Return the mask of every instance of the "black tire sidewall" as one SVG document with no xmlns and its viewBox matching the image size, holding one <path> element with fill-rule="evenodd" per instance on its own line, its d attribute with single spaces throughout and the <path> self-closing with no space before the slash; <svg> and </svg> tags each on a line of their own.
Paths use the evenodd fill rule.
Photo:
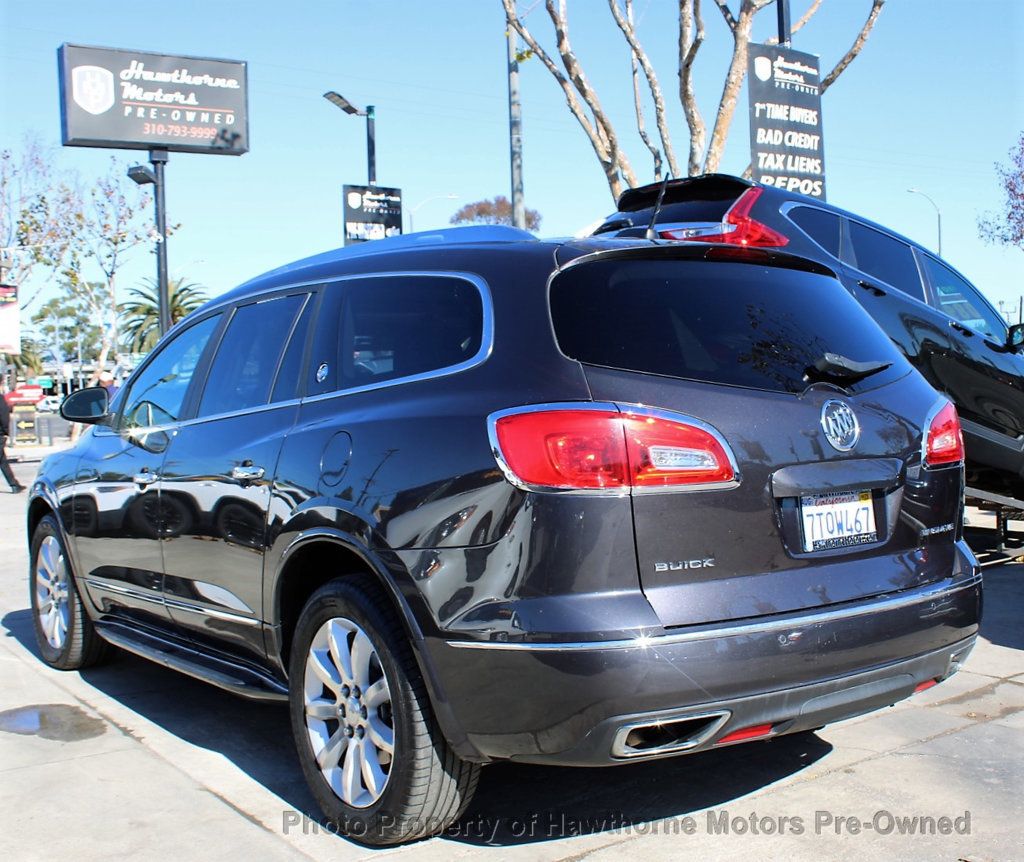
<svg viewBox="0 0 1024 862">
<path fill-rule="evenodd" d="M 289 705 L 293 732 L 300 762 L 308 784 L 331 826 L 355 841 L 372 845 L 381 844 L 381 838 L 390 835 L 400 823 L 414 758 L 413 695 L 407 675 L 398 656 L 405 645 L 395 642 L 394 625 L 368 597 L 363 587 L 340 580 L 328 584 L 313 595 L 300 617 L 292 644 L 289 665 Z M 347 806 L 330 788 L 316 764 L 306 731 L 303 698 L 305 660 L 313 637 L 324 623 L 340 616 L 359 625 L 370 639 L 376 651 L 389 685 L 395 734 L 395 752 L 387 785 L 379 800 L 365 808 Z"/>
</svg>

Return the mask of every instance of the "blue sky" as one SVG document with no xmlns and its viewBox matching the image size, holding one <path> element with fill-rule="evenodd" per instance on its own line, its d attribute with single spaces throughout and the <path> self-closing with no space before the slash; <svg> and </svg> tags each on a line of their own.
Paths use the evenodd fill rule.
<svg viewBox="0 0 1024 862">
<path fill-rule="evenodd" d="M 172 0 L 150 19 L 148 6 L 121 0 L 0 0 L 0 147 L 17 147 L 30 131 L 52 146 L 57 164 L 87 176 L 104 171 L 110 151 L 60 148 L 56 49 L 63 41 L 249 61 L 251 152 L 239 158 L 172 153 L 167 171 L 169 217 L 184 226 L 168 243 L 171 273 L 203 284 L 214 295 L 268 268 L 341 244 L 341 184 L 366 181 L 364 124 L 321 99 L 328 88 L 377 107 L 378 183 L 402 187 L 406 208 L 437 195 L 458 194 L 458 200 L 430 200 L 416 211 L 417 230 L 442 226 L 461 203 L 509 192 L 504 24 L 500 0 L 298 0 L 286 6 L 259 0 L 244 3 Z M 1016 0 L 889 0 L 863 53 L 824 98 L 823 111 L 829 200 L 934 247 L 935 214 L 928 202 L 905 189 L 919 186 L 943 208 L 943 255 L 993 299 L 1014 303 L 1024 290 L 1024 253 L 985 245 L 977 238 L 976 216 L 1001 202 L 992 163 L 1003 160 L 1024 125 L 1024 4 Z M 526 204 L 542 213 L 545 235 L 570 234 L 614 208 L 602 172 L 550 75 L 534 60 L 522 65 Z M 570 34 L 587 73 L 619 129 L 641 181 L 652 179 L 652 167 L 633 127 L 628 52 L 603 0 L 570 0 Z M 639 34 L 663 81 L 677 153 L 686 154 L 686 128 L 676 94 L 673 0 L 635 0 Z M 870 5 L 869 0 L 826 0 L 815 19 L 794 38 L 794 48 L 821 55 L 826 69 L 849 47 Z M 697 93 L 711 125 L 731 41 L 714 4 L 703 3 L 708 39 L 698 59 Z M 739 173 L 749 160 L 744 89 L 722 169 Z M 154 257 L 139 249 L 124 271 L 121 284 L 129 287 L 154 273 Z M 526 19 L 544 44 L 553 42 L 542 3 Z M 760 15 L 755 39 L 772 36 L 775 16 L 770 8 Z M 118 152 L 125 164 L 145 159 L 145 153 Z M 794 21 L 810 0 L 791 0 Z"/>
</svg>

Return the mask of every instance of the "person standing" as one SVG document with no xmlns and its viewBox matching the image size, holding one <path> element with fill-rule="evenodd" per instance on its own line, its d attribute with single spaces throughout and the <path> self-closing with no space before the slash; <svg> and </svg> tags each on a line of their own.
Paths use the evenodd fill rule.
<svg viewBox="0 0 1024 862">
<path fill-rule="evenodd" d="M 6 456 L 6 443 L 10 432 L 11 412 L 6 397 L 6 383 L 0 389 L 0 471 L 8 483 L 12 493 L 19 493 L 25 490 L 25 486 L 20 483 L 14 475 Z"/>
</svg>

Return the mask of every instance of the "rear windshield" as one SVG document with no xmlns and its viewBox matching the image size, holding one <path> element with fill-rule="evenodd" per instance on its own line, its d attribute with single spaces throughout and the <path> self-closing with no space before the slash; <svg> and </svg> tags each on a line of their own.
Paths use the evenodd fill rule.
<svg viewBox="0 0 1024 862">
<path fill-rule="evenodd" d="M 663 205 L 658 215 L 658 224 L 677 223 L 719 223 L 723 221 L 726 213 L 739 196 L 735 192 L 730 191 L 717 197 L 710 197 Z M 599 234 L 622 229 L 631 226 L 648 227 L 654 212 L 654 205 L 640 210 L 616 213 L 608 217 L 605 221 L 594 233 Z"/>
<path fill-rule="evenodd" d="M 578 265 L 557 276 L 551 285 L 550 304 L 556 338 L 563 353 L 582 363 L 706 382 L 797 393 L 809 386 L 808 369 L 829 352 L 857 362 L 891 363 L 891 367 L 845 389 L 869 389 L 902 375 L 908 368 L 893 344 L 835 279 L 817 274 L 755 264 L 685 260 L 611 259 Z"/>
</svg>

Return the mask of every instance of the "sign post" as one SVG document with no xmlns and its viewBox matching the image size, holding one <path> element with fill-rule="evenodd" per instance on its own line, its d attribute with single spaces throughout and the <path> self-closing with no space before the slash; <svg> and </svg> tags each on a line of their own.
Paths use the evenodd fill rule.
<svg viewBox="0 0 1024 862">
<path fill-rule="evenodd" d="M 248 151 L 247 65 L 243 62 L 65 44 L 58 49 L 62 137 L 64 146 L 149 150 L 151 170 L 139 165 L 129 170 L 129 175 L 137 184 L 154 184 L 160 331 L 162 335 L 170 326 L 164 169 L 170 151 L 230 155 L 241 155 Z"/>
<path fill-rule="evenodd" d="M 344 241 L 346 245 L 395 236 L 402 234 L 402 206 L 401 189 L 373 186 L 343 185 L 343 198 Z"/>
<path fill-rule="evenodd" d="M 819 57 L 787 48 L 750 43 L 748 64 L 751 161 L 753 178 L 758 182 L 826 200 L 826 192 L 820 85 Z"/>
</svg>

